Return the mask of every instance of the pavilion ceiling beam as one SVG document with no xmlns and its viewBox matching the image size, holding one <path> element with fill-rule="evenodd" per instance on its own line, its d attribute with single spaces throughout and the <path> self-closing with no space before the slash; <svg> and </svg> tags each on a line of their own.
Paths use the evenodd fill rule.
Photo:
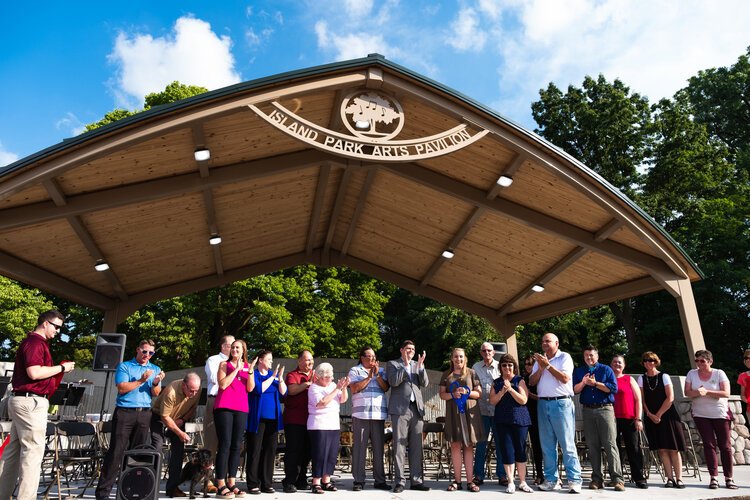
<svg viewBox="0 0 750 500">
<path fill-rule="evenodd" d="M 506 317 L 511 324 L 518 325 L 556 316 L 570 312 L 616 301 L 644 294 L 663 290 L 662 284 L 650 277 L 645 277 L 636 280 L 572 297 L 531 308 L 509 313 Z"/>
<path fill-rule="evenodd" d="M 331 165 L 327 164 L 320 168 L 317 187 L 315 196 L 310 216 L 305 254 L 311 255 L 315 246 L 315 238 L 320 219 L 322 213 L 325 196 L 331 169 Z"/>
<path fill-rule="evenodd" d="M 576 226 L 503 198 L 486 199 L 486 194 L 479 189 L 439 173 L 415 164 L 401 164 L 397 165 L 379 164 L 380 168 L 479 207 L 484 207 L 493 212 L 498 213 L 515 220 L 526 226 L 567 241 L 576 245 L 650 272 L 654 270 L 669 272 L 666 264 L 660 259 L 613 241 L 596 241 L 595 235 Z"/>
<path fill-rule="evenodd" d="M 103 253 L 95 242 L 92 236 L 79 216 L 67 216 L 66 220 L 73 230 L 94 261 L 94 263 L 107 260 Z M 56 206 L 65 206 L 67 202 L 66 196 L 55 179 L 46 179 L 43 184 Z M 101 271 L 120 300 L 127 300 L 127 294 L 115 272 L 110 265 L 108 269 Z"/>
<path fill-rule="evenodd" d="M 359 219 L 366 203 L 366 200 L 374 180 L 377 169 L 373 167 L 369 167 L 367 170 L 367 175 L 359 194 L 358 200 L 351 219 L 342 247 L 340 251 L 342 255 L 346 255 L 357 228 Z"/>
<path fill-rule="evenodd" d="M 103 157 L 114 152 L 174 131 L 190 127 L 193 123 L 235 113 L 246 113 L 249 105 L 255 105 L 289 96 L 296 96 L 320 89 L 331 88 L 337 89 L 364 83 L 367 77 L 366 72 L 362 70 L 349 73 L 337 74 L 311 82 L 304 81 L 282 88 L 272 84 L 267 91 L 260 90 L 254 95 L 213 105 L 197 104 L 193 111 L 187 111 L 178 116 L 170 115 L 153 117 L 149 111 L 145 111 L 135 120 L 136 126 L 120 129 L 115 133 L 98 140 L 92 139 L 82 144 L 79 148 L 36 168 L 25 170 L 0 185 L 0 200 L 12 195 L 34 183 L 40 182 L 46 178 L 56 177 L 69 170 Z M 107 133 L 107 128 L 101 128 L 81 136 L 95 136 Z M 87 137 L 79 137 L 68 142 L 75 148 L 79 140 L 84 141 Z M 222 95 L 215 98 L 220 101 Z"/>
<path fill-rule="evenodd" d="M 347 255 L 343 255 L 339 252 L 332 251 L 330 257 L 330 266 L 345 266 L 371 276 L 396 285 L 419 295 L 424 296 L 486 318 L 491 321 L 495 311 L 491 308 L 463 297 L 432 286 L 421 287 L 419 280 L 406 276 L 391 270 L 363 260 Z"/>
<path fill-rule="evenodd" d="M 349 187 L 354 169 L 351 167 L 345 169 L 339 183 L 338 190 L 330 218 L 327 232 L 324 243 L 322 258 L 325 263 L 328 259 L 330 249 L 335 232 L 335 230 L 343 205 L 345 197 Z"/>
<path fill-rule="evenodd" d="M 549 170 L 624 223 L 632 231 L 658 253 L 672 272 L 680 277 L 687 278 L 687 272 L 682 266 L 656 238 L 633 221 L 629 213 L 602 194 L 601 189 L 592 185 L 590 180 L 580 175 L 547 152 L 543 147 L 540 139 L 512 124 L 506 122 L 507 128 L 499 126 L 497 122 L 477 113 L 468 113 L 465 105 L 443 97 L 400 77 L 387 74 L 384 78 L 384 88 L 395 89 L 411 94 L 415 99 L 440 108 L 458 119 L 490 131 L 507 146 L 518 154 L 525 156 Z M 560 149 L 560 155 L 569 157 L 572 164 L 577 161 Z"/>
<path fill-rule="evenodd" d="M 86 305 L 102 310 L 110 309 L 114 306 L 115 300 L 100 293 L 53 273 L 24 261 L 4 252 L 0 252 L 0 274 L 22 282 L 45 290 L 61 297 L 69 299 L 79 304 Z"/>
<path fill-rule="evenodd" d="M 588 250 L 582 247 L 578 247 L 552 266 L 546 271 L 524 287 L 524 288 L 497 311 L 498 316 L 505 316 L 519 303 L 535 293 L 531 288 L 535 284 L 540 284 L 545 286 L 556 277 L 586 254 Z M 594 236 L 595 241 L 604 241 L 618 229 L 622 226 L 622 223 L 616 219 L 612 219 L 609 223 L 605 224 Z"/>
<path fill-rule="evenodd" d="M 220 235 L 218 225 L 215 209 L 214 197 L 212 188 L 205 188 L 202 192 L 206 220 L 209 232 L 208 237 L 204 241 L 215 235 Z M 205 147 L 210 149 L 207 143 L 203 127 L 201 123 L 195 123 L 192 128 L 193 138 L 195 148 Z M 221 245 L 209 245 L 213 256 L 216 273 L 219 277 L 223 274 L 224 270 L 223 260 L 221 250 Z M 196 161 L 198 168 L 199 174 L 202 179 L 207 179 L 210 174 L 209 166 L 213 163 L 210 157 L 207 161 Z"/>
<path fill-rule="evenodd" d="M 307 150 L 211 169 L 211 176 L 203 178 L 195 172 L 102 190 L 90 193 L 67 197 L 67 205 L 58 206 L 48 201 L 0 210 L 0 231 L 91 212 L 162 199 L 189 193 L 193 193 L 224 185 L 273 175 L 320 165 L 330 158 L 328 154 L 314 150 Z"/>
</svg>

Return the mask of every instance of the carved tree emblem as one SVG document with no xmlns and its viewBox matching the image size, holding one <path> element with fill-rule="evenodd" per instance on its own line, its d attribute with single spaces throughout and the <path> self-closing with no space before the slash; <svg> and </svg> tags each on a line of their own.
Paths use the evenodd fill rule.
<svg viewBox="0 0 750 500">
<path fill-rule="evenodd" d="M 393 98 L 369 91 L 361 91 L 351 94 L 342 101 L 341 108 L 342 120 L 351 133 L 361 138 L 380 139 L 391 139 L 399 133 L 403 126 L 403 111 L 399 103 Z"/>
</svg>

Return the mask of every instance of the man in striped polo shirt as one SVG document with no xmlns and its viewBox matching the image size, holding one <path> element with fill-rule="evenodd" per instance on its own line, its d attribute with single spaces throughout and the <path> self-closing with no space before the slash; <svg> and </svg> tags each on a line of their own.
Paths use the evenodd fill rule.
<svg viewBox="0 0 750 500">
<path fill-rule="evenodd" d="M 350 369 L 348 376 L 350 381 L 350 388 L 352 393 L 353 447 L 353 458 L 352 471 L 354 479 L 353 491 L 360 491 L 364 488 L 365 480 L 366 454 L 369 440 L 372 444 L 373 456 L 373 473 L 376 489 L 389 490 L 384 469 L 384 424 L 388 414 L 386 392 L 390 388 L 385 378 L 385 370 L 379 366 L 374 350 L 370 347 L 363 347 L 359 353 L 360 364 Z"/>
</svg>

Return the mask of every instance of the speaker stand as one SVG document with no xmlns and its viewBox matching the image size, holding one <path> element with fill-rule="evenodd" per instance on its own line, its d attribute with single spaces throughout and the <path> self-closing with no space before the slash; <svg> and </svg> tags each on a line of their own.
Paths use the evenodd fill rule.
<svg viewBox="0 0 750 500">
<path fill-rule="evenodd" d="M 104 389 L 101 408 L 100 410 L 99 421 L 102 422 L 103 418 L 105 403 L 109 395 L 109 387 L 111 371 L 107 371 L 106 374 Z"/>
</svg>

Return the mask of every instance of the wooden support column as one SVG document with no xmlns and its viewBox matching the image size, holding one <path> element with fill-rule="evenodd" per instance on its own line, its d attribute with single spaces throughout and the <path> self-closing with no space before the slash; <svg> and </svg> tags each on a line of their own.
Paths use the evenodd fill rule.
<svg viewBox="0 0 750 500">
<path fill-rule="evenodd" d="M 125 309 L 120 301 L 115 301 L 114 307 L 110 309 L 105 310 L 101 332 L 104 333 L 117 333 L 117 325 L 123 321 L 127 315 Z"/>
<path fill-rule="evenodd" d="M 682 279 L 676 281 L 678 293 L 676 298 L 685 339 L 690 363 L 692 368 L 696 368 L 693 353 L 698 350 L 705 349 L 705 343 L 694 297 L 691 284 L 688 279 Z"/>
<path fill-rule="evenodd" d="M 503 337 L 507 347 L 507 352 L 516 358 L 520 365 L 522 364 L 518 357 L 518 351 L 517 340 L 515 334 L 515 327 L 507 319 L 507 317 L 496 317 L 491 320 L 494 327 Z"/>
</svg>

